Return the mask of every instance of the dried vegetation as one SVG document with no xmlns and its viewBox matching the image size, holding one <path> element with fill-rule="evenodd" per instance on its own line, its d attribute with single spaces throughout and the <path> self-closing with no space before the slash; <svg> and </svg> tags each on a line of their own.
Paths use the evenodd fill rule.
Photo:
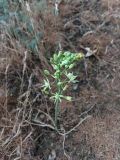
<svg viewBox="0 0 120 160">
<path fill-rule="evenodd" d="M 9 1 L 5 0 L 3 5 L 0 4 L 1 11 L 0 16 L 0 160 L 16 160 L 20 159 L 25 160 L 54 160 L 55 158 L 58 160 L 70 159 L 75 160 L 119 160 L 120 158 L 120 108 L 120 40 L 120 4 L 119 0 L 95 0 L 91 1 L 85 0 L 62 0 L 59 4 L 59 15 L 55 16 L 55 1 L 45 1 L 47 0 L 25 2 L 21 0 L 17 5 L 15 1 Z M 69 92 L 74 97 L 74 101 L 70 103 L 62 102 L 61 107 L 62 114 L 60 121 L 64 128 L 68 130 L 75 126 L 81 118 L 85 118 L 86 114 L 92 116 L 78 127 L 75 131 L 64 137 L 57 134 L 45 124 L 51 125 L 51 119 L 49 115 L 53 115 L 54 109 L 52 102 L 41 93 L 41 84 L 43 80 L 43 69 L 47 69 L 52 71 L 49 60 L 53 53 L 61 49 L 76 52 L 81 52 L 86 53 L 86 47 L 96 51 L 94 55 L 76 66 L 74 70 L 78 76 L 78 82 L 75 86 L 71 86 Z"/>
</svg>

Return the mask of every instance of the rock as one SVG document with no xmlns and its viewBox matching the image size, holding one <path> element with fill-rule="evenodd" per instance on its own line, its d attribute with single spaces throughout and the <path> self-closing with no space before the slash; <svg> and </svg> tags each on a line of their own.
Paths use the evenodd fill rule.
<svg viewBox="0 0 120 160">
<path fill-rule="evenodd" d="M 48 160 L 55 160 L 56 156 L 56 154 L 55 150 L 52 150 L 50 156 L 49 154 Z"/>
</svg>

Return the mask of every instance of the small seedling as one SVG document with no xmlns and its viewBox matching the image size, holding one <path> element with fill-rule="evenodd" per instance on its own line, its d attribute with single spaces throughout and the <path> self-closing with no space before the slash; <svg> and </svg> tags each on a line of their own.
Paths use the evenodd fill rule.
<svg viewBox="0 0 120 160">
<path fill-rule="evenodd" d="M 55 73 L 50 73 L 48 70 L 44 70 L 45 77 L 46 77 L 44 81 L 43 88 L 43 92 L 46 94 L 50 95 L 50 99 L 54 101 L 55 107 L 55 121 L 56 129 L 58 128 L 57 124 L 58 120 L 58 117 L 60 113 L 60 104 L 63 99 L 70 101 L 72 100 L 72 98 L 71 96 L 67 96 L 66 97 L 65 92 L 71 83 L 75 83 L 77 82 L 76 78 L 78 77 L 74 75 L 73 72 L 71 72 L 72 69 L 75 65 L 77 61 L 83 59 L 84 55 L 82 53 L 78 53 L 64 52 L 60 51 L 58 54 L 54 54 L 52 58 L 51 57 L 50 62 L 53 68 L 54 72 Z M 50 83 L 50 79 L 49 81 L 50 75 L 53 79 L 52 83 Z M 52 89 L 54 85 L 55 89 L 54 93 L 52 90 Z"/>
</svg>

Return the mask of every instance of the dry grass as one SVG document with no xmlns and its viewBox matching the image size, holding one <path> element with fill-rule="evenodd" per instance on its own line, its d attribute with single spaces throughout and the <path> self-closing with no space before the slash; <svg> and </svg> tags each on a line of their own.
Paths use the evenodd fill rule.
<svg viewBox="0 0 120 160">
<path fill-rule="evenodd" d="M 120 4 L 119 0 L 102 0 L 102 4 L 104 8 L 105 6 L 107 9 L 111 9 L 116 7 L 120 5 Z"/>
<path fill-rule="evenodd" d="M 19 159 L 25 160 L 36 159 L 47 159 L 53 148 L 56 151 L 58 156 L 57 159 L 66 159 L 65 154 L 71 156 L 73 160 L 89 158 L 90 154 L 95 155 L 92 159 L 99 160 L 120 160 L 120 154 L 119 140 L 120 127 L 119 123 L 120 119 L 119 113 L 120 83 L 120 53 L 120 41 L 119 39 L 120 23 L 119 7 L 120 3 L 118 0 L 101 0 L 99 5 L 98 1 L 93 2 L 79 1 L 66 3 L 65 1 L 61 1 L 60 6 L 60 16 L 58 17 L 54 16 L 51 11 L 54 7 L 54 3 L 48 3 L 47 9 L 43 12 L 38 12 L 37 9 L 33 12 L 30 13 L 30 18 L 34 20 L 35 31 L 40 31 L 44 33 L 42 41 L 39 41 L 38 47 L 39 51 L 37 56 L 35 55 L 15 38 L 8 34 L 6 28 L 1 27 L 0 59 L 0 159 L 16 160 Z M 47 98 L 42 95 L 40 87 L 43 80 L 43 69 L 46 68 L 52 70 L 47 60 L 51 57 L 51 55 L 59 49 L 60 44 L 63 50 L 80 51 L 84 51 L 84 47 L 90 47 L 92 50 L 97 49 L 96 55 L 96 59 L 87 59 L 85 63 L 82 67 L 79 63 L 75 70 L 79 75 L 79 79 L 80 83 L 78 88 L 77 93 L 71 93 L 76 100 L 72 103 L 61 102 L 62 114 L 61 121 L 66 130 L 74 127 L 79 121 L 81 112 L 86 111 L 82 116 L 92 114 L 93 117 L 83 124 L 78 127 L 77 131 L 64 137 L 59 136 L 50 129 L 46 128 L 54 125 L 50 116 L 53 115 L 53 105 Z M 96 106 L 89 112 L 86 112 L 94 105 Z M 41 23 L 43 22 L 44 27 L 42 28 Z M 32 8 L 33 3 L 29 4 Z M 65 141 L 61 138 L 66 138 L 66 141 Z M 20 26 L 24 28 L 23 24 Z"/>
</svg>

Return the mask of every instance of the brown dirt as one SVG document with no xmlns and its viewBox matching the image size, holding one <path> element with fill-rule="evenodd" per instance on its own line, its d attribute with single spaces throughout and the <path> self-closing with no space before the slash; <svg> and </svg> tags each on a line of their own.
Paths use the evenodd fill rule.
<svg viewBox="0 0 120 160">
<path fill-rule="evenodd" d="M 50 120 L 42 112 L 38 114 L 39 109 L 54 116 L 54 108 L 52 103 L 41 93 L 40 86 L 43 79 L 42 72 L 43 68 L 51 68 L 46 59 L 47 56 L 48 60 L 52 54 L 58 49 L 58 42 L 60 41 L 63 50 L 69 50 L 75 52 L 85 52 L 85 47 L 88 47 L 92 50 L 96 50 L 95 55 L 77 64 L 74 72 L 79 76 L 76 90 L 73 85 L 68 92 L 73 96 L 74 101 L 70 103 L 63 101 L 61 105 L 61 112 L 60 120 L 61 126 L 68 130 L 75 126 L 81 119 L 89 115 L 92 117 L 88 119 L 73 132 L 66 136 L 65 147 L 65 152 L 70 156 L 71 160 L 120 160 L 120 88 L 120 17 L 120 4 L 119 0 L 95 0 L 91 1 L 85 0 L 77 0 L 75 1 L 61 1 L 60 6 L 60 14 L 58 18 L 46 13 L 43 18 L 45 21 L 45 36 L 42 43 L 40 43 L 42 54 L 40 54 L 40 61 L 36 58 L 32 56 L 29 56 L 26 63 L 27 65 L 24 75 L 23 72 L 25 63 L 23 60 L 25 56 L 20 53 L 25 53 L 26 49 L 20 46 L 20 50 L 16 50 L 15 39 L 11 42 L 15 46 L 10 47 L 4 39 L 5 48 L 1 43 L 0 62 L 0 127 L 0 160 L 14 160 L 18 157 L 23 160 L 50 160 L 48 157 L 54 150 L 56 154 L 56 158 L 51 160 L 67 160 L 63 148 L 63 137 L 59 135 L 51 129 L 38 126 L 32 123 L 35 116 L 38 115 L 39 120 L 43 121 L 50 124 Z M 37 18 L 36 26 L 40 15 Z M 51 2 L 49 8 L 52 4 Z"/>
</svg>

